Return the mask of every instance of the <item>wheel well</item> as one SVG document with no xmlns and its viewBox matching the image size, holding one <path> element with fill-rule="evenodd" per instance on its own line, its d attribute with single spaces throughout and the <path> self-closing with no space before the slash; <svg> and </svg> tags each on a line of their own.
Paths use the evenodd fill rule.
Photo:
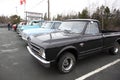
<svg viewBox="0 0 120 80">
<path fill-rule="evenodd" d="M 78 59 L 78 52 L 74 49 L 69 49 L 65 50 L 61 53 L 60 54 L 58 57 L 57 61 L 57 63 L 59 59 L 63 54 L 64 56 L 65 52 L 69 52 L 73 54 L 74 55 L 76 60 Z"/>
<path fill-rule="evenodd" d="M 117 41 L 119 44 L 120 46 L 120 39 L 117 40 Z"/>
</svg>

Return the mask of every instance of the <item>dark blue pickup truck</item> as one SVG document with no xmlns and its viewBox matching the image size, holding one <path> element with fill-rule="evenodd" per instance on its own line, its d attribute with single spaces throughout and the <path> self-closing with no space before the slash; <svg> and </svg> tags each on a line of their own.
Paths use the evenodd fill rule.
<svg viewBox="0 0 120 80">
<path fill-rule="evenodd" d="M 75 65 L 77 60 L 84 56 L 94 54 L 92 53 L 97 53 L 104 50 L 109 50 L 111 55 L 112 54 L 115 55 L 119 53 L 120 48 L 120 32 L 116 31 L 109 31 L 101 30 L 100 25 L 98 20 L 90 19 L 69 19 L 71 20 L 66 20 L 62 22 L 61 26 L 59 27 L 60 31 L 58 31 L 47 34 L 32 36 L 28 38 L 28 47 L 27 45 L 28 50 L 32 56 L 33 56 L 38 60 L 39 60 L 42 65 L 46 67 L 50 67 L 53 63 L 57 65 L 58 70 L 63 73 L 67 73 L 71 71 Z"/>
</svg>

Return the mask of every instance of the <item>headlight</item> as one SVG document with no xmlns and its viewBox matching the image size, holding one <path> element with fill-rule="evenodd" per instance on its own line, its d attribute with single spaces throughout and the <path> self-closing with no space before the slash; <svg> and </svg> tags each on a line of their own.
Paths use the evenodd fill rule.
<svg viewBox="0 0 120 80">
<path fill-rule="evenodd" d="M 40 48 L 39 53 L 39 55 L 43 57 L 45 59 L 46 58 L 45 51 L 43 48 Z"/>
<path fill-rule="evenodd" d="M 23 35 L 21 36 L 25 36 L 25 33 L 24 32 L 20 33 Z"/>
<path fill-rule="evenodd" d="M 24 29 L 21 29 L 21 33 L 23 30 Z"/>
<path fill-rule="evenodd" d="M 32 41 L 31 40 L 30 35 L 27 39 L 28 42 Z"/>
<path fill-rule="evenodd" d="M 27 39 L 28 37 L 26 33 L 23 33 L 23 37 Z"/>
</svg>

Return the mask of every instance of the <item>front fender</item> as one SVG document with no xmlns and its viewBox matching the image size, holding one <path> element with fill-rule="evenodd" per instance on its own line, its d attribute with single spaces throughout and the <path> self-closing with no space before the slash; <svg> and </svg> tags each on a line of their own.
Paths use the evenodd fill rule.
<svg viewBox="0 0 120 80">
<path fill-rule="evenodd" d="M 62 56 L 63 52 L 68 51 L 69 51 L 74 55 L 76 56 L 74 57 L 77 57 L 79 52 L 75 46 L 67 46 L 63 48 L 62 48 L 57 55 L 56 59 L 58 59 L 61 54 Z M 71 51 L 71 50 L 74 52 L 73 54 Z"/>
</svg>

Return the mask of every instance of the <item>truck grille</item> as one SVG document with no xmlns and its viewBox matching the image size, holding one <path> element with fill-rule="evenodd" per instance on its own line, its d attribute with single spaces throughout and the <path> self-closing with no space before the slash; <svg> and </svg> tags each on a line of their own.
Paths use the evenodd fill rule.
<svg viewBox="0 0 120 80">
<path fill-rule="evenodd" d="M 41 48 L 35 44 L 31 42 L 28 43 L 28 44 L 31 49 L 35 54 L 35 55 L 42 56 L 42 53 L 40 53 L 41 51 L 40 52 Z"/>
</svg>

